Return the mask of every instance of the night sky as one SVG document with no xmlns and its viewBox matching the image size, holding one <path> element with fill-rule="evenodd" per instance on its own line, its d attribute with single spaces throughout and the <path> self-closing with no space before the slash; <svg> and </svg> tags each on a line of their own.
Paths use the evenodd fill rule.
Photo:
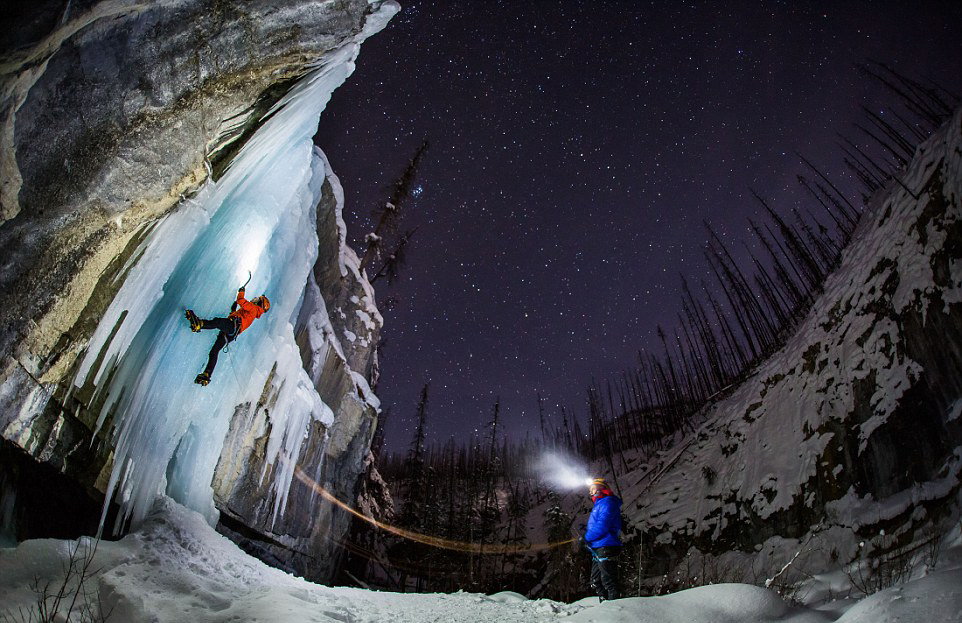
<svg viewBox="0 0 962 623">
<path fill-rule="evenodd" d="M 373 229 L 372 213 L 425 137 L 432 143 L 419 172 L 417 198 L 408 204 L 401 230 L 418 227 L 402 277 L 389 288 L 385 279 L 377 282 L 378 301 L 395 296 L 399 304 L 385 315 L 380 398 L 391 411 L 386 427 L 388 450 L 407 448 L 420 387 L 430 382 L 429 439 L 469 441 L 488 419 L 499 396 L 506 433 L 516 439 L 538 431 L 537 392 L 544 396 L 551 416 L 561 404 L 583 416 L 588 383 L 616 377 L 633 364 L 640 347 L 656 348 L 655 327 L 674 328 L 680 307 L 680 274 L 694 283 L 709 274 L 703 255 L 706 219 L 735 246 L 750 240 L 746 218 L 761 213 L 749 191 L 753 188 L 785 214 L 805 198 L 795 176 L 803 171 L 795 151 L 814 161 L 847 188 L 854 188 L 837 145 L 837 131 L 863 143 L 853 125 L 863 104 L 877 110 L 895 100 L 858 72 L 855 64 L 871 59 L 886 62 L 907 75 L 934 80 L 957 93 L 962 85 L 962 2 L 730 3 L 528 1 L 407 2 L 386 29 L 363 44 L 356 72 L 334 95 L 321 120 L 317 139 L 344 186 L 349 236 L 360 253 L 364 234 Z"/>
</svg>

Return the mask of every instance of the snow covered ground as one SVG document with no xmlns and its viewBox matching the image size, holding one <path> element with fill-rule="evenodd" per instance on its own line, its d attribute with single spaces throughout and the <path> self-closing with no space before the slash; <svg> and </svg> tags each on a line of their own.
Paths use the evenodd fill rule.
<svg viewBox="0 0 962 623">
<path fill-rule="evenodd" d="M 789 622 L 883 623 L 888 621 L 937 623 L 962 621 L 962 538 L 956 526 L 935 569 L 920 570 L 915 579 L 860 600 L 842 600 L 805 608 L 792 608 L 771 591 L 751 585 L 727 584 L 697 588 L 662 597 L 631 598 L 598 604 L 594 598 L 568 604 L 545 600 L 529 600 L 518 594 L 404 594 L 319 586 L 267 566 L 242 552 L 237 546 L 214 531 L 201 515 L 162 497 L 139 530 L 116 542 L 100 542 L 90 568 L 97 571 L 87 583 L 91 602 L 101 601 L 110 622 L 262 622 L 442 622 L 446 623 L 477 622 L 533 623 L 559 621 L 608 623 Z M 57 590 L 63 576 L 64 562 L 79 542 L 51 540 L 26 541 L 15 548 L 0 549 L 0 621 L 6 614 L 18 622 L 36 604 L 36 593 L 31 587 L 37 577 Z M 89 540 L 79 541 L 81 554 Z"/>
</svg>

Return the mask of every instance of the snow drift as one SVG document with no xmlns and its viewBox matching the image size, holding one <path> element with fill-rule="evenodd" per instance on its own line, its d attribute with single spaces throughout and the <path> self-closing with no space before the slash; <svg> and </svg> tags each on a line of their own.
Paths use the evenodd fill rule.
<svg viewBox="0 0 962 623">
<path fill-rule="evenodd" d="M 511 592 L 487 595 L 458 592 L 454 594 L 403 594 L 318 586 L 265 565 L 241 552 L 237 546 L 212 530 L 201 515 L 161 498 L 138 530 L 117 542 L 100 542 L 91 565 L 99 571 L 87 579 L 88 601 L 117 621 L 153 621 L 157 623 L 192 621 L 219 622 L 376 622 L 419 623 L 430 620 L 463 623 L 546 623 L 559 621 L 607 623 L 775 623 L 875 623 L 888 620 L 946 623 L 957 621 L 962 599 L 962 542 L 957 528 L 951 537 L 951 547 L 938 567 L 904 585 L 887 590 L 861 601 L 830 602 L 818 608 L 791 607 L 770 591 L 756 586 L 733 584 L 701 587 L 662 597 L 623 599 L 599 604 L 595 597 L 568 604 L 545 600 L 530 600 Z M 37 596 L 30 586 L 35 576 L 60 586 L 62 565 L 78 542 L 40 540 L 24 542 L 15 549 L 0 549 L 0 614 L 31 609 Z"/>
</svg>

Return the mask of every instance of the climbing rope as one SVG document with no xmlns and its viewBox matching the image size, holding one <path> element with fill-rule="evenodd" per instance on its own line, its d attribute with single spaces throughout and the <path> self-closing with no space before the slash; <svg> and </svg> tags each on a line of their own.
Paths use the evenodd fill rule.
<svg viewBox="0 0 962 623">
<path fill-rule="evenodd" d="M 506 554 L 546 550 L 572 543 L 574 539 L 548 543 L 527 545 L 489 544 L 471 543 L 429 535 L 422 534 L 385 523 L 363 514 L 337 498 L 305 473 L 299 466 L 294 466 L 294 474 L 297 479 L 320 495 L 325 499 L 361 520 L 389 533 L 416 542 L 443 549 L 481 554 Z"/>
</svg>

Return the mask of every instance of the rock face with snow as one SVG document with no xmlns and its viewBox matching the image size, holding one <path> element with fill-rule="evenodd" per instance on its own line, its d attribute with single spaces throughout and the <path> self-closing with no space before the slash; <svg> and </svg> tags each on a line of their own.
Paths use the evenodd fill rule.
<svg viewBox="0 0 962 623">
<path fill-rule="evenodd" d="M 884 193 L 874 198 L 836 272 L 826 281 L 823 293 L 792 339 L 731 395 L 710 408 L 705 425 L 686 443 L 665 456 L 662 463 L 635 480 L 626 491 L 625 514 L 642 529 L 650 575 L 672 573 L 692 549 L 714 554 L 730 551 L 756 557 L 755 573 L 775 571 L 801 550 L 807 559 L 796 566 L 820 571 L 865 555 L 883 555 L 957 519 L 962 466 L 962 202 L 962 110 L 943 129 L 919 147 L 913 162 Z"/>
<path fill-rule="evenodd" d="M 23 533 L 38 514 L 52 511 L 15 494 L 37 463 L 52 469 L 46 483 L 71 523 L 98 523 L 87 502 L 77 503 L 75 493 L 97 501 L 108 490 L 126 494 L 124 480 L 148 463 L 134 452 L 129 440 L 160 419 L 145 417 L 124 428 L 121 408 L 144 382 L 123 377 L 125 352 L 114 347 L 134 317 L 139 336 L 156 324 L 157 336 L 146 341 L 163 344 L 173 325 L 152 320 L 129 302 L 154 310 L 175 290 L 180 268 L 162 252 L 198 229 L 254 226 L 251 213 L 235 212 L 244 223 L 217 224 L 234 194 L 227 182 L 246 148 L 272 157 L 271 137 L 256 138 L 269 119 L 280 116 L 274 105 L 311 71 L 320 86 L 303 89 L 315 108 L 291 113 L 291 125 L 315 123 L 331 91 L 351 73 L 360 42 L 382 26 L 398 8 L 391 0 L 279 1 L 240 4 L 185 0 L 145 3 L 105 0 L 65 3 L 41 2 L 7 24 L 0 43 L 4 57 L 0 69 L 0 309 L 4 309 L 0 331 L 0 481 L 5 501 L 20 500 L 6 516 L 6 531 Z M 283 251 L 306 268 L 299 289 L 281 292 L 258 340 L 270 329 L 282 335 L 269 345 L 277 360 L 238 374 L 237 360 L 221 358 L 218 375 L 254 385 L 237 394 L 222 430 L 203 429 L 194 415 L 170 431 L 169 466 L 153 468 L 157 488 L 182 486 L 185 500 L 207 487 L 225 519 L 225 530 L 260 545 L 292 569 L 319 578 L 329 572 L 339 530 L 310 487 L 291 484 L 294 465 L 340 497 L 351 499 L 376 424 L 377 400 L 369 388 L 376 374 L 376 345 L 381 321 L 372 292 L 344 243 L 343 198 L 336 176 L 302 138 L 293 141 L 304 192 L 283 201 L 268 196 L 265 210 L 295 205 L 298 219 L 313 219 L 318 228 L 316 252 Z M 213 432 L 224 449 L 195 471 L 196 445 Z M 311 239 L 280 231 L 276 225 L 269 243 L 296 247 Z M 290 423 L 275 407 L 296 404 L 307 415 Z M 272 274 L 268 287 L 279 289 L 283 271 L 261 264 L 261 274 Z M 131 277 L 158 297 L 136 298 Z M 297 371 L 283 364 L 289 349 L 301 356 Z M 216 295 L 220 301 L 237 287 L 232 278 Z M 168 264 L 167 273 L 149 274 L 149 263 Z M 171 342 L 165 348 L 185 359 L 190 352 Z M 203 297 L 188 296 L 179 305 L 192 304 L 202 305 Z M 207 483 L 185 482 L 195 472 Z M 217 276 L 217 267 L 204 262 L 203 269 Z M 238 347 L 254 346 L 246 334 Z M 304 107 L 294 98 L 286 108 Z M 139 344 L 134 336 L 123 347 Z"/>
</svg>

